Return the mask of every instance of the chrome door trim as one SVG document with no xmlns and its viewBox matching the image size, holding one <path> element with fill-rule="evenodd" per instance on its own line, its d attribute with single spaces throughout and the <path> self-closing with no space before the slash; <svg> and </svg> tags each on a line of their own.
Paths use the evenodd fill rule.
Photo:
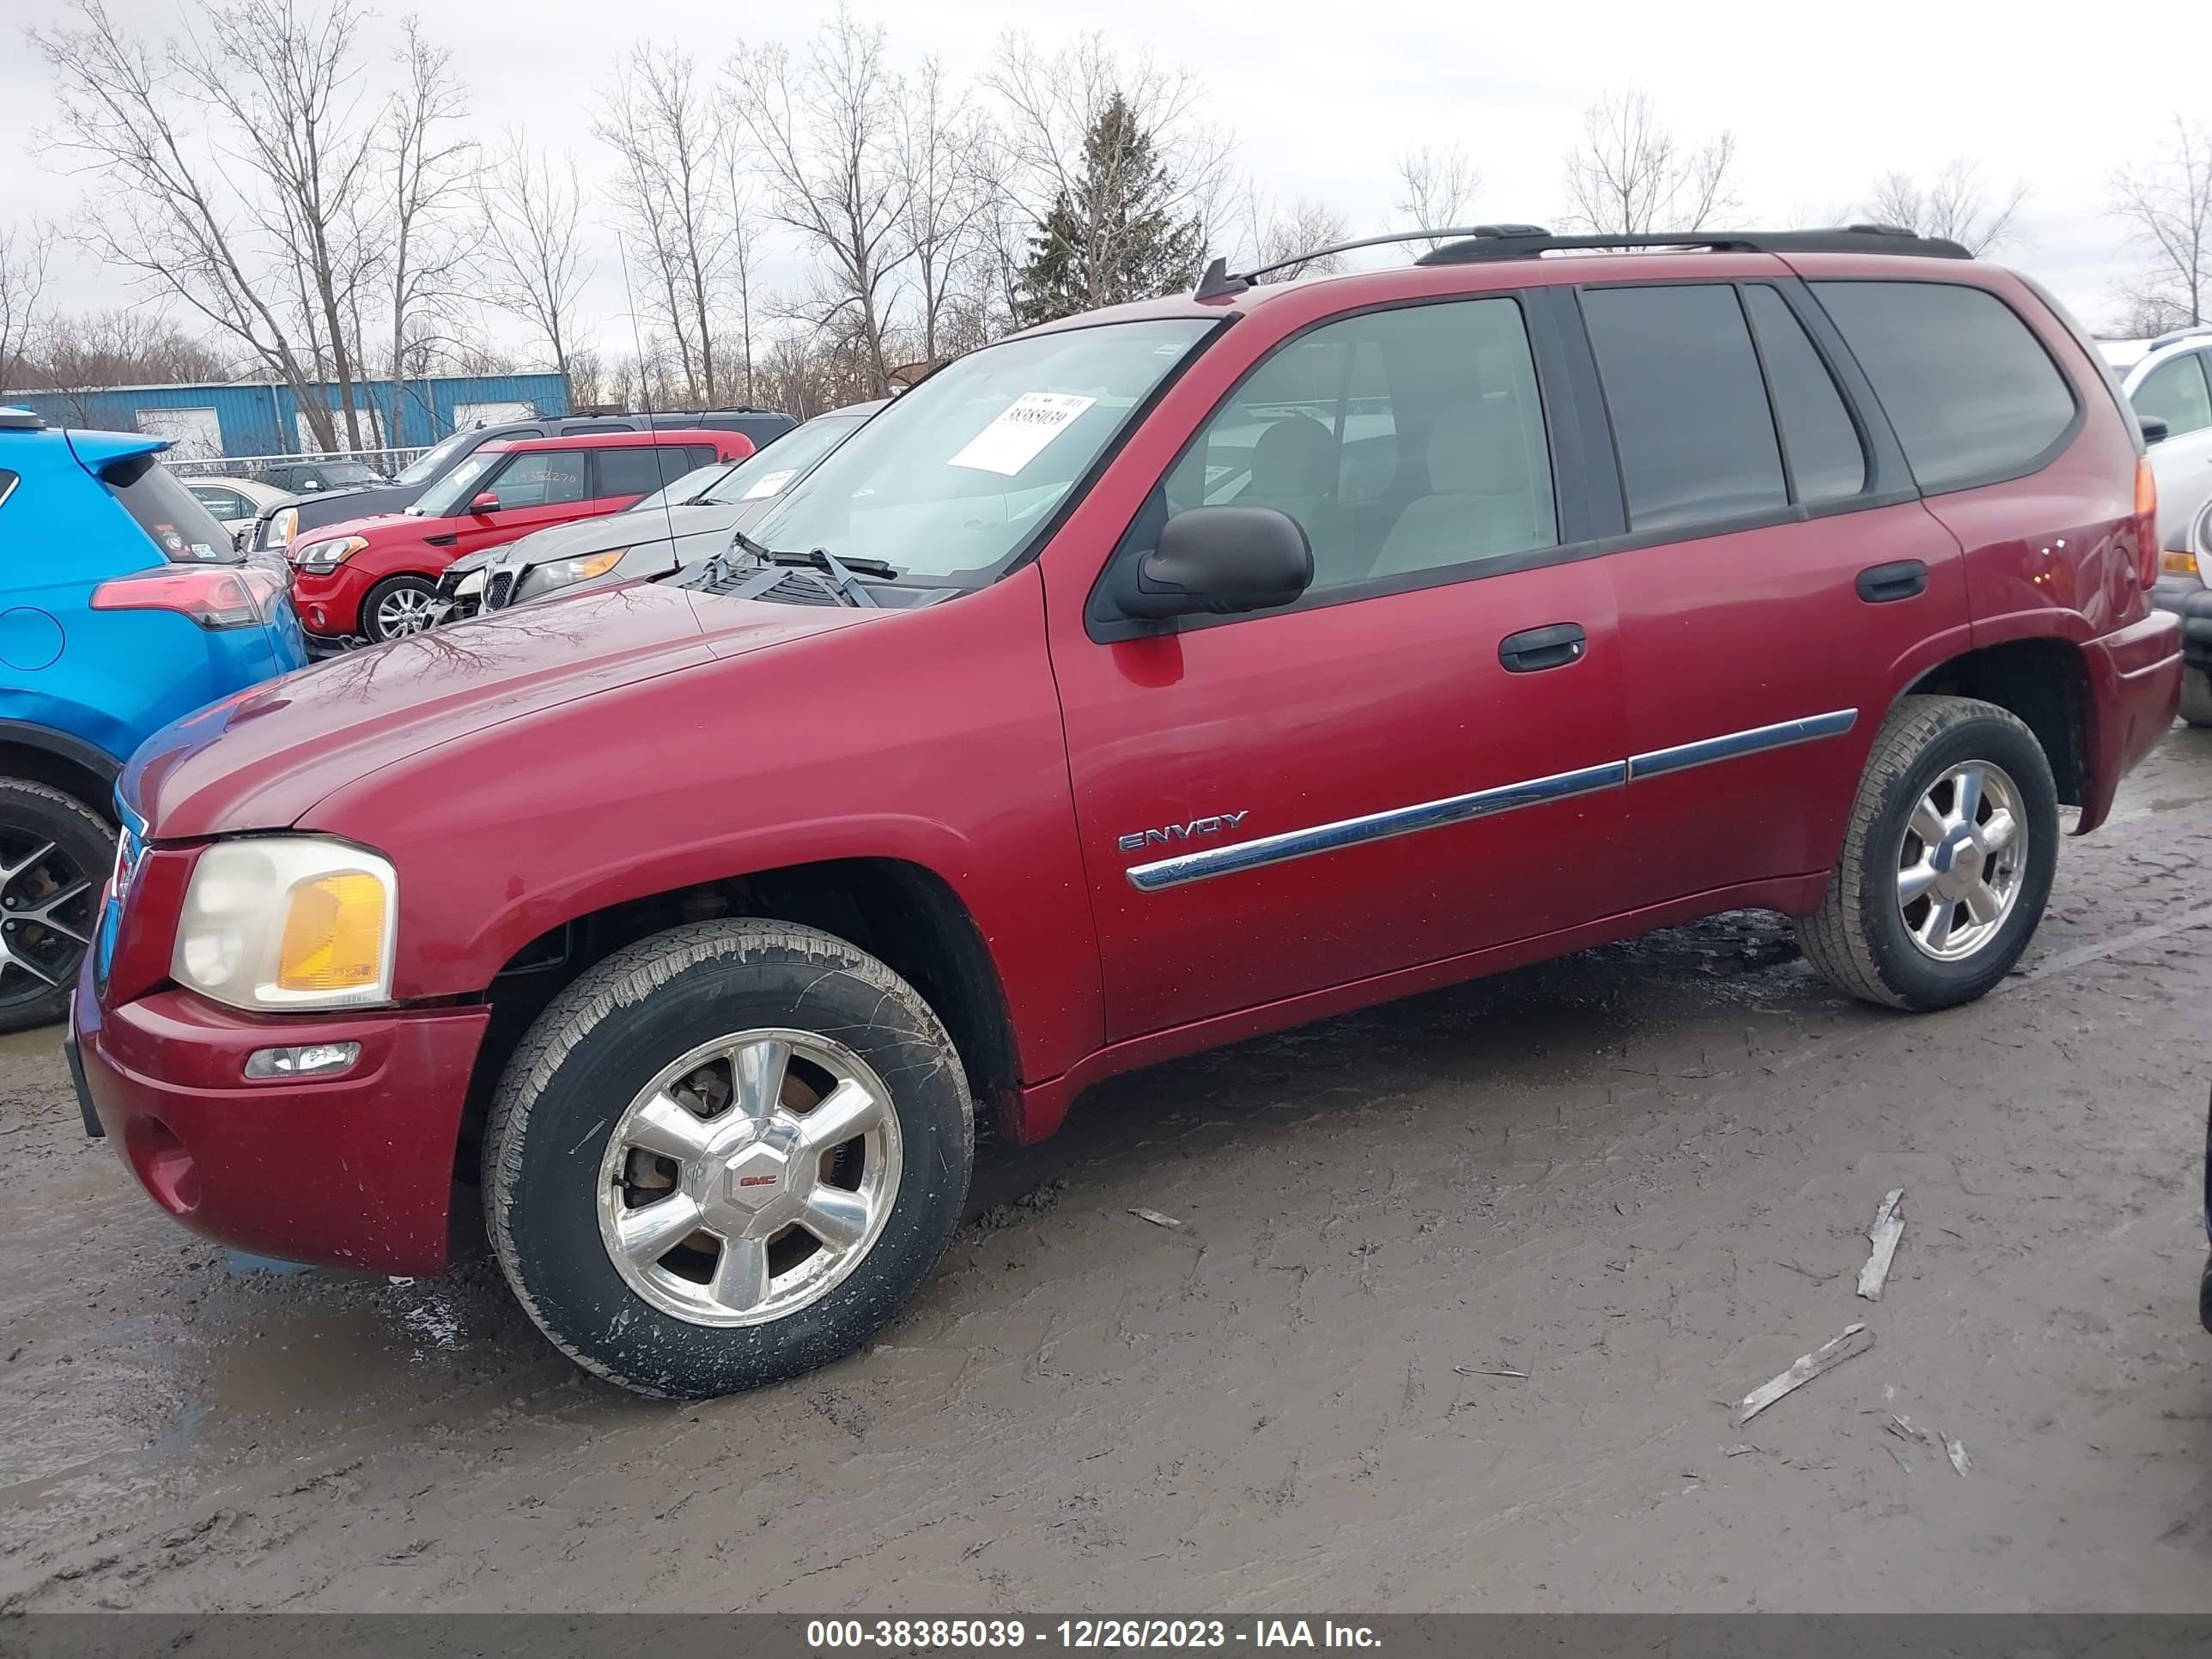
<svg viewBox="0 0 2212 1659">
<path fill-rule="evenodd" d="M 1853 728 L 1859 711 L 1853 708 L 1737 732 L 1571 771 L 1132 866 L 1124 872 L 1130 884 L 1140 892 L 1152 892 L 1376 841 L 1485 817 L 1776 748 L 1841 735 Z"/>
<path fill-rule="evenodd" d="M 1291 831 L 1131 866 L 1125 872 L 1131 885 L 1141 892 L 1150 892 L 1383 839 L 1424 831 L 1623 785 L 1627 778 L 1625 763 L 1611 762 L 1569 772 Z"/>
<path fill-rule="evenodd" d="M 1856 722 L 1857 709 L 1838 710 L 1750 729 L 1634 756 L 1627 763 L 1629 780 L 1632 781 L 1723 761 L 1771 749 L 1844 734 Z"/>
</svg>

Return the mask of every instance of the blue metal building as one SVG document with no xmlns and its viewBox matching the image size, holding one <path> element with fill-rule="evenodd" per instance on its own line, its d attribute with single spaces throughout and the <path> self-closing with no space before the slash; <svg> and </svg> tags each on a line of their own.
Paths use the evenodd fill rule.
<svg viewBox="0 0 2212 1659">
<path fill-rule="evenodd" d="M 52 423 L 103 429 L 151 433 L 173 439 L 175 459 L 283 455 L 314 449 L 299 402 L 289 388 L 273 382 L 111 387 L 82 391 L 10 393 L 0 401 L 27 405 Z M 451 433 L 459 423 L 568 413 L 568 399 L 562 376 L 550 374 L 409 379 L 398 392 L 388 379 L 356 383 L 355 396 L 363 448 L 406 448 L 428 446 Z M 344 418 L 335 384 L 319 388 L 330 410 L 341 446 L 345 442 Z"/>
</svg>

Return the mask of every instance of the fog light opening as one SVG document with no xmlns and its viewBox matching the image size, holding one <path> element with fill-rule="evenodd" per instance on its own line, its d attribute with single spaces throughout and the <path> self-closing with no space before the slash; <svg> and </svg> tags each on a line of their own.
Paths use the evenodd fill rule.
<svg viewBox="0 0 2212 1659">
<path fill-rule="evenodd" d="M 362 1047 L 356 1041 L 280 1047 L 255 1051 L 246 1062 L 245 1077 L 258 1080 L 294 1077 L 331 1076 L 348 1071 L 358 1060 Z"/>
<path fill-rule="evenodd" d="M 156 1201 L 173 1215 L 184 1216 L 197 1208 L 202 1193 L 195 1161 L 180 1139 L 159 1119 L 142 1117 L 133 1120 L 127 1133 L 127 1143 L 142 1182 Z"/>
</svg>

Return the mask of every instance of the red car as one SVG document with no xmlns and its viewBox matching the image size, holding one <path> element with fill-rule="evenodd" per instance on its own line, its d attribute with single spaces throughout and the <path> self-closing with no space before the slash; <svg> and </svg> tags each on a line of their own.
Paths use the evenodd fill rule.
<svg viewBox="0 0 2212 1659">
<path fill-rule="evenodd" d="M 744 459 L 754 452 L 750 439 L 733 431 L 667 429 L 497 441 L 483 445 L 404 511 L 330 525 L 289 550 L 295 607 L 309 635 L 332 641 L 358 635 L 374 643 L 421 631 L 437 621 L 436 586 L 446 566 L 463 555 L 501 545 L 549 526 L 618 512 L 697 466 Z"/>
<path fill-rule="evenodd" d="M 2178 623 L 2151 608 L 2156 507 L 2139 431 L 2089 343 L 2035 285 L 1942 243 L 1876 230 L 1650 237 L 1663 251 L 1589 252 L 1598 242 L 1508 227 L 1449 241 L 1408 267 L 1265 285 L 1214 269 L 1197 291 L 1042 325 L 961 358 L 894 401 L 751 527 L 755 545 L 681 576 L 527 608 L 295 674 L 180 722 L 140 750 L 119 789 L 135 818 L 74 1006 L 86 1115 L 156 1202 L 193 1229 L 257 1253 L 415 1275 L 441 1270 L 480 1210 L 503 1273 L 547 1335 L 594 1373 L 652 1394 L 699 1396 L 801 1372 L 863 1344 L 921 1284 L 961 1216 L 980 1114 L 1018 1143 L 1049 1134 L 1085 1085 L 1127 1068 L 1722 910 L 1762 906 L 1796 918 L 1812 963 L 1853 995 L 1913 1011 L 1979 998 L 2020 958 L 2051 891 L 2064 803 L 2090 832 L 2177 709 Z"/>
</svg>

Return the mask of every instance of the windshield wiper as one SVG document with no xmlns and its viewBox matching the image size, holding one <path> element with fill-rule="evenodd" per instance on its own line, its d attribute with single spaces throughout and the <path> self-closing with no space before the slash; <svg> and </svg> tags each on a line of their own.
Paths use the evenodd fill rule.
<svg viewBox="0 0 2212 1659">
<path fill-rule="evenodd" d="M 859 570 L 884 577 L 896 576 L 896 568 L 880 561 L 863 559 L 847 563 L 821 547 L 803 555 L 784 552 L 769 553 L 769 562 L 777 566 L 793 566 L 815 569 L 828 578 L 828 584 L 844 604 L 858 607 L 879 608 L 878 602 L 860 579 Z"/>
<path fill-rule="evenodd" d="M 766 558 L 777 564 L 811 566 L 839 579 L 854 573 L 894 580 L 901 574 L 897 568 L 886 562 L 864 557 L 839 558 L 819 546 L 805 553 L 763 550 Z"/>
</svg>

